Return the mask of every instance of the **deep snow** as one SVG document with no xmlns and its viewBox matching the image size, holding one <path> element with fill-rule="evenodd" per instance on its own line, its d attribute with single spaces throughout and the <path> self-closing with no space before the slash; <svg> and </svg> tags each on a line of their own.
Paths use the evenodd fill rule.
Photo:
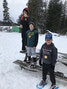
<svg viewBox="0 0 67 89">
<path fill-rule="evenodd" d="M 0 89 L 36 89 L 36 84 L 40 82 L 41 80 L 41 73 L 36 73 L 27 71 L 23 69 L 24 70 L 20 70 L 20 69 L 17 65 L 13 64 L 13 60 L 14 61 L 18 59 L 23 60 L 25 55 L 24 54 L 20 54 L 19 52 L 21 49 L 21 34 L 19 33 L 4 33 L 0 32 Z M 63 53 L 67 53 L 67 38 L 66 36 L 62 36 L 58 37 L 59 36 L 52 36 L 55 38 L 53 39 L 55 44 L 58 49 L 58 51 Z M 57 84 L 60 88 L 58 89 L 67 89 L 67 82 L 57 79 Z M 66 66 L 62 67 L 63 65 L 61 63 L 57 63 L 56 71 L 59 70 L 63 72 L 65 72 L 66 76 L 67 74 L 67 68 L 65 67 Z M 37 49 L 40 49 L 42 44 L 44 43 L 44 39 L 45 37 L 44 35 L 40 35 L 39 38 L 39 43 L 37 47 Z M 47 80 L 49 84 L 43 89 L 47 89 L 49 88 L 51 83 L 50 84 L 49 78 L 48 76 L 48 80 Z"/>
</svg>

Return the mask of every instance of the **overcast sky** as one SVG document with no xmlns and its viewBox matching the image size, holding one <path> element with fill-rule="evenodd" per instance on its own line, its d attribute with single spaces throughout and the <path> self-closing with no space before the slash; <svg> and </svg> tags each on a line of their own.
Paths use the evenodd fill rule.
<svg viewBox="0 0 67 89">
<path fill-rule="evenodd" d="M 21 13 L 24 8 L 27 7 L 26 4 L 28 1 L 29 0 L 7 0 L 8 4 L 8 6 L 10 9 L 9 10 L 10 16 L 16 23 L 16 21 L 18 18 L 18 17 Z M 3 0 L 0 0 L 0 20 L 4 19 L 3 18 L 3 8 L 2 3 L 3 5 Z"/>
<path fill-rule="evenodd" d="M 16 21 L 18 18 L 18 17 L 21 13 L 24 8 L 27 7 L 26 4 L 28 1 L 29 0 L 7 0 L 8 4 L 8 6 L 10 9 L 9 10 L 10 16 L 16 23 Z M 3 0 L 0 0 L 0 20 L 3 20 L 3 8 L 2 3 L 3 5 Z M 63 1 L 64 1 L 65 0 L 63 0 Z"/>
</svg>

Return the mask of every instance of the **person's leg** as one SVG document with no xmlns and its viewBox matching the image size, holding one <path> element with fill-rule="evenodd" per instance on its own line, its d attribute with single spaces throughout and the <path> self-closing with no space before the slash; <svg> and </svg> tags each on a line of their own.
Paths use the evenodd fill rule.
<svg viewBox="0 0 67 89">
<path fill-rule="evenodd" d="M 27 61 L 28 56 L 30 56 L 29 53 L 30 55 L 29 51 L 30 53 L 29 49 L 30 50 L 28 46 L 26 49 L 26 54 L 27 58 L 25 58 L 24 62 L 28 62 Z"/>
<path fill-rule="evenodd" d="M 28 60 L 31 61 L 31 56 L 28 56 Z"/>
<path fill-rule="evenodd" d="M 28 60 L 26 61 L 30 63 L 31 61 L 31 52 L 30 47 L 27 47 L 26 52 L 27 50 L 27 54 Z"/>
<path fill-rule="evenodd" d="M 21 30 L 21 34 L 22 44 L 22 48 L 23 46 L 23 34 Z"/>
<path fill-rule="evenodd" d="M 36 48 L 35 50 L 32 46 L 31 49 L 32 57 L 35 57 L 36 59 Z"/>
<path fill-rule="evenodd" d="M 42 68 L 43 66 L 42 71 L 42 78 L 45 82 L 47 78 L 48 69 L 47 68 L 47 64 L 42 63 L 44 64 L 43 65 Z"/>
<path fill-rule="evenodd" d="M 31 56 L 28 56 L 28 58 L 27 63 L 31 63 Z"/>
<path fill-rule="evenodd" d="M 56 85 L 56 83 L 54 71 L 55 66 L 51 65 L 49 67 L 50 78 L 52 85 Z"/>
<path fill-rule="evenodd" d="M 22 44 L 22 50 L 26 50 L 25 45 L 25 34 L 23 35 Z"/>
<path fill-rule="evenodd" d="M 32 60 L 31 67 L 36 67 L 36 61 L 37 63 L 36 56 L 36 49 L 31 48 L 31 50 Z"/>
<path fill-rule="evenodd" d="M 26 32 L 24 31 L 23 30 L 21 34 L 22 40 L 22 50 L 26 50 L 25 47 L 25 36 Z"/>
<path fill-rule="evenodd" d="M 43 63 L 42 68 L 42 80 L 39 85 L 41 86 L 48 83 L 46 81 L 47 75 L 47 71 L 48 73 L 47 66 L 47 65 Z"/>
<path fill-rule="evenodd" d="M 35 62 L 37 62 L 36 57 L 33 57 L 33 62 L 37 63 Z"/>
<path fill-rule="evenodd" d="M 36 49 L 31 48 L 31 52 L 33 60 L 33 62 L 34 62 L 38 61 L 36 59 Z"/>
</svg>

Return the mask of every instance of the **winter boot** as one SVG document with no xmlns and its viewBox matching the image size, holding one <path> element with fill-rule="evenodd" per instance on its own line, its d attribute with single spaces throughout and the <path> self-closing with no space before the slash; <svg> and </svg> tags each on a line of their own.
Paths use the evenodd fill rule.
<svg viewBox="0 0 67 89">
<path fill-rule="evenodd" d="M 28 62 L 30 65 L 31 61 L 31 56 L 28 56 L 27 64 Z"/>
<path fill-rule="evenodd" d="M 55 89 L 56 87 L 56 85 L 51 85 L 50 89 Z"/>
<path fill-rule="evenodd" d="M 22 62 L 25 64 L 27 64 L 27 60 L 26 59 Z"/>
<path fill-rule="evenodd" d="M 33 59 L 30 67 L 32 68 L 36 68 L 36 64 L 37 64 L 36 58 L 31 58 Z"/>
<path fill-rule="evenodd" d="M 32 62 L 30 66 L 30 68 L 36 68 L 36 62 Z"/>
<path fill-rule="evenodd" d="M 47 82 L 43 80 L 39 83 L 39 86 L 43 86 L 45 84 L 46 86 Z"/>
<path fill-rule="evenodd" d="M 21 53 L 26 53 L 26 50 L 22 50 L 22 51 L 19 52 Z"/>
</svg>

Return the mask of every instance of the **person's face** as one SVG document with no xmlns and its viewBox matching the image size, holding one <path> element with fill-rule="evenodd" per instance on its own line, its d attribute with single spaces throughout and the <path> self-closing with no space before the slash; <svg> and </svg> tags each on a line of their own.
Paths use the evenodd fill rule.
<svg viewBox="0 0 67 89">
<path fill-rule="evenodd" d="M 46 44 L 49 45 L 53 42 L 52 41 L 51 39 L 45 39 Z"/>
<path fill-rule="evenodd" d="M 27 12 L 25 10 L 23 13 L 24 16 L 27 16 Z"/>
<path fill-rule="evenodd" d="M 34 27 L 31 23 L 29 26 L 29 27 L 31 31 L 35 28 Z"/>
</svg>

